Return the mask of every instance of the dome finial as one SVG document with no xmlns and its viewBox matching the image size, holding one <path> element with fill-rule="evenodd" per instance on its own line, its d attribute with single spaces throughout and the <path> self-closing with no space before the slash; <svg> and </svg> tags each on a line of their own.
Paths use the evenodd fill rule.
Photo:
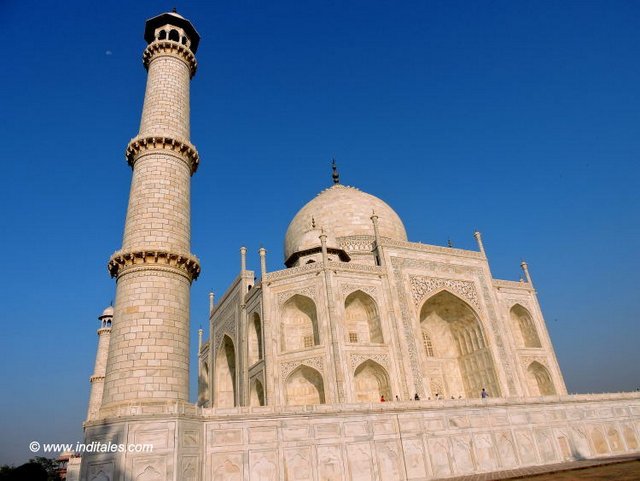
<svg viewBox="0 0 640 481">
<path fill-rule="evenodd" d="M 334 184 L 338 184 L 340 183 L 339 176 L 335 159 L 334 157 L 332 160 L 332 176 L 333 182 Z"/>
<path fill-rule="evenodd" d="M 313 229 L 317 228 L 316 227 L 316 224 L 314 216 L 312 216 L 311 223 Z"/>
</svg>

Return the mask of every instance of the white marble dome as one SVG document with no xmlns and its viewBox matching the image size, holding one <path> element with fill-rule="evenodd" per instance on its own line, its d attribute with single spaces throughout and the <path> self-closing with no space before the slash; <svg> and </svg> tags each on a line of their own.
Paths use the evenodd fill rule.
<svg viewBox="0 0 640 481">
<path fill-rule="evenodd" d="M 100 317 L 100 318 L 105 317 L 112 317 L 114 314 L 114 308 L 111 306 L 107 306 L 103 311 L 103 312 Z"/>
<path fill-rule="evenodd" d="M 406 230 L 400 218 L 390 206 L 380 199 L 353 187 L 336 184 L 321 192 L 298 212 L 289 225 L 285 237 L 284 256 L 286 261 L 292 254 L 312 247 L 311 242 L 319 246 L 319 240 L 311 239 L 310 233 L 324 229 L 328 236 L 334 239 L 343 237 L 367 235 L 374 236 L 373 226 L 371 218 L 373 211 L 378 217 L 379 232 L 380 236 L 403 241 L 407 240 Z M 315 228 L 311 224 L 315 220 Z"/>
</svg>

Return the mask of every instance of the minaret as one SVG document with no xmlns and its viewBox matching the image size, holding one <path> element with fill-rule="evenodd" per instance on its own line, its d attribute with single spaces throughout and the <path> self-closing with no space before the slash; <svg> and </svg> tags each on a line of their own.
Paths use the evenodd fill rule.
<svg viewBox="0 0 640 481">
<path fill-rule="evenodd" d="M 127 146 L 126 157 L 133 171 L 122 249 L 114 254 L 109 261 L 108 270 L 117 283 L 114 319 L 104 387 L 103 408 L 125 403 L 189 401 L 189 323 L 190 285 L 200 272 L 199 262 L 190 252 L 190 179 L 198 166 L 199 156 L 194 146 L 190 144 L 189 97 L 190 81 L 196 70 L 195 54 L 200 37 L 190 22 L 175 12 L 162 14 L 146 21 L 144 37 L 148 44 L 143 54 L 143 63 L 148 72 L 147 82 L 139 133 Z"/>
<path fill-rule="evenodd" d="M 92 420 L 97 417 L 102 401 L 106 367 L 114 311 L 113 307 L 108 306 L 98 318 L 100 321 L 100 326 L 97 331 L 98 337 L 98 345 L 94 370 L 93 374 L 90 378 L 91 387 L 87 417 L 87 420 Z"/>
</svg>

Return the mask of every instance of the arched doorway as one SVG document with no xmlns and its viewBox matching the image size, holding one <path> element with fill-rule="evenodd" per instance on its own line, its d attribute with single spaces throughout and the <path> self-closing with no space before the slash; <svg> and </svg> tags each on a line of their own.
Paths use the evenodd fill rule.
<svg viewBox="0 0 640 481">
<path fill-rule="evenodd" d="M 534 361 L 529 366 L 527 370 L 527 375 L 530 395 L 534 396 L 556 395 L 556 391 L 549 373 L 547 369 L 541 363 Z"/>
<path fill-rule="evenodd" d="M 281 350 L 285 352 L 309 348 L 313 347 L 320 344 L 318 329 L 317 314 L 315 304 L 310 298 L 300 295 L 295 295 L 283 305 L 281 320 Z"/>
<path fill-rule="evenodd" d="M 380 344 L 384 343 L 379 315 L 376 303 L 372 297 L 359 290 L 350 294 L 345 301 L 345 325 L 347 333 L 347 340 L 349 343 L 372 344 Z"/>
<path fill-rule="evenodd" d="M 472 308 L 465 302 L 445 289 L 429 298 L 423 305 L 420 311 L 421 340 L 424 348 L 428 372 L 443 380 L 440 396 L 463 396 L 469 398 L 480 397 L 483 387 L 493 398 L 501 395 L 492 358 L 486 343 L 480 319 Z M 431 392 L 432 397 L 437 393 Z"/>
<path fill-rule="evenodd" d="M 251 384 L 250 403 L 251 406 L 265 406 L 264 394 L 264 390 L 261 380 L 257 379 Z"/>
<path fill-rule="evenodd" d="M 371 360 L 367 360 L 358 366 L 354 373 L 354 384 L 355 398 L 356 402 L 378 402 L 383 395 L 386 400 L 391 400 L 391 393 L 389 379 L 387 372 L 381 365 Z"/>
<path fill-rule="evenodd" d="M 216 405 L 219 407 L 234 407 L 236 404 L 236 359 L 234 345 L 230 337 L 225 335 L 217 354 L 216 359 L 216 383 L 215 388 L 217 393 L 216 398 Z"/>
<path fill-rule="evenodd" d="M 301 365 L 292 372 L 287 378 L 285 387 L 286 395 L 286 405 L 300 405 L 325 404 L 325 395 L 323 381 L 321 374 L 317 370 L 305 365 Z"/>
<path fill-rule="evenodd" d="M 198 405 L 204 405 L 209 399 L 209 364 L 205 361 L 202 363 L 200 375 L 198 381 Z"/>
<path fill-rule="evenodd" d="M 261 360 L 263 356 L 262 339 L 262 329 L 260 317 L 258 313 L 253 313 L 248 330 L 248 355 L 249 367 Z"/>
<path fill-rule="evenodd" d="M 516 304 L 510 309 L 510 315 L 514 329 L 520 336 L 521 345 L 528 348 L 538 348 L 542 347 L 540 341 L 535 325 L 529 312 L 522 306 L 517 304 Z"/>
</svg>

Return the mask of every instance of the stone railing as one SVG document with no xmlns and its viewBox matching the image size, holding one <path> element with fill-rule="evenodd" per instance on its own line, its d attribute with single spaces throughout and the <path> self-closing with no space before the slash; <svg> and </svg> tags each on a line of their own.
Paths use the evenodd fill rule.
<svg viewBox="0 0 640 481">
<path fill-rule="evenodd" d="M 324 414 L 329 415 L 353 413 L 365 414 L 401 411 L 400 412 L 468 408 L 551 405 L 560 405 L 596 403 L 623 401 L 640 401 L 640 392 L 623 392 L 619 393 L 560 395 L 533 397 L 524 397 L 473 399 L 402 401 L 363 403 L 323 404 L 300 406 L 266 406 L 219 408 L 205 408 L 181 401 L 157 403 L 147 402 L 122 404 L 101 409 L 98 422 L 106 418 L 153 416 L 192 416 L 210 418 L 282 416 Z"/>
<path fill-rule="evenodd" d="M 533 288 L 528 282 L 522 281 L 516 281 L 504 280 L 494 279 L 492 280 L 494 287 L 501 288 L 510 288 L 530 290 Z"/>
<path fill-rule="evenodd" d="M 382 238 L 380 244 L 383 247 L 396 247 L 421 251 L 439 254 L 453 255 L 463 257 L 478 259 L 484 259 L 485 257 L 481 252 L 449 247 L 438 246 L 413 242 L 394 240 L 386 238 Z"/>
</svg>

